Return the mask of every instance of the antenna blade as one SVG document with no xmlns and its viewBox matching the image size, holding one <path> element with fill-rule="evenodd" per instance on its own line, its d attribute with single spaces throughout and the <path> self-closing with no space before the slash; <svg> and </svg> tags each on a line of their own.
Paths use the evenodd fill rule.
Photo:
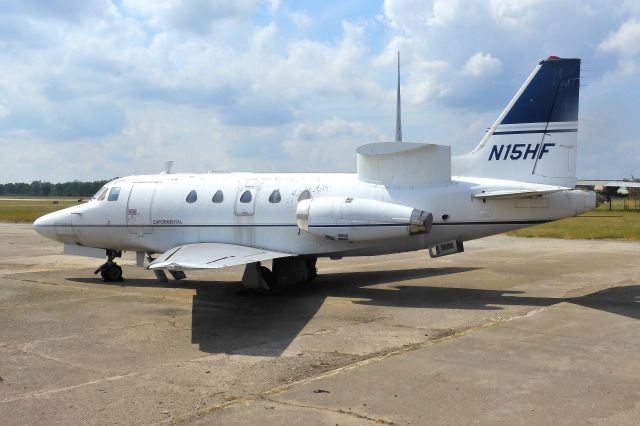
<svg viewBox="0 0 640 426">
<path fill-rule="evenodd" d="M 163 174 L 170 174 L 174 162 L 171 160 L 167 161 L 166 161 L 162 172 L 160 173 Z"/>
<path fill-rule="evenodd" d="M 396 142 L 402 142 L 402 138 L 401 115 L 401 106 L 400 83 L 400 53 L 398 50 L 397 79 L 397 98 L 396 131 L 396 136 L 395 138 Z"/>
</svg>

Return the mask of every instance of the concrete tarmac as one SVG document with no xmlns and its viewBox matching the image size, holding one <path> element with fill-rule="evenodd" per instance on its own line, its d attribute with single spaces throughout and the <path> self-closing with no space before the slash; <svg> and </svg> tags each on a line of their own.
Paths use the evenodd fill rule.
<svg viewBox="0 0 640 426">
<path fill-rule="evenodd" d="M 0 421 L 3 425 L 34 424 L 357 424 L 597 424 L 636 425 L 640 415 L 640 244 L 614 241 L 568 241 L 497 236 L 465 244 L 466 253 L 431 260 L 425 252 L 318 262 L 320 278 L 315 285 L 283 295 L 258 294 L 244 290 L 239 283 L 242 268 L 188 274 L 188 281 L 159 283 L 149 271 L 134 267 L 132 255 L 122 261 L 126 281 L 106 284 L 92 274 L 100 260 L 60 255 L 62 247 L 37 235 L 28 225 L 0 224 Z"/>
</svg>

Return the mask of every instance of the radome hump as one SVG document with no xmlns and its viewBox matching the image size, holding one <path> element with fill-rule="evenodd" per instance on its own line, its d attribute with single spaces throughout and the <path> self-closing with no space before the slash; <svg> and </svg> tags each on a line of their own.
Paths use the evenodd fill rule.
<svg viewBox="0 0 640 426">
<path fill-rule="evenodd" d="M 365 182 L 393 186 L 432 185 L 442 185 L 449 184 L 451 180 L 451 151 L 449 146 L 430 144 L 385 142 L 383 143 L 374 143 L 361 146 L 357 149 L 357 169 L 358 179 Z"/>
</svg>

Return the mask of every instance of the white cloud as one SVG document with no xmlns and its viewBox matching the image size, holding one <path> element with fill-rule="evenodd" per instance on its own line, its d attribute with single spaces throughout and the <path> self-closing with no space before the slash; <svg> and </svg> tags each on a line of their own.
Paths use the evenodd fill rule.
<svg viewBox="0 0 640 426">
<path fill-rule="evenodd" d="M 356 163 L 354 149 L 365 143 L 379 142 L 384 140 L 384 135 L 370 125 L 358 122 L 349 122 L 338 117 L 334 117 L 324 121 L 317 126 L 305 124 L 299 124 L 295 126 L 291 135 L 282 143 L 282 148 L 296 165 L 296 170 L 309 171 L 323 171 L 330 167 L 332 171 L 340 171 L 345 172 L 354 171 Z"/>
<path fill-rule="evenodd" d="M 542 0 L 490 0 L 489 5 L 493 18 L 500 24 L 517 29 L 524 32 L 530 31 L 529 26 L 540 8 L 538 6 Z"/>
<path fill-rule="evenodd" d="M 640 58 L 638 54 L 640 53 L 640 19 L 632 18 L 622 23 L 616 31 L 610 31 L 608 35 L 603 41 L 598 44 L 598 50 L 607 53 L 613 53 L 618 55 L 617 67 L 613 75 L 614 79 L 628 78 L 632 78 L 638 75 L 640 71 Z"/>
<path fill-rule="evenodd" d="M 181 31 L 197 34 L 205 34 L 212 30 L 214 25 L 230 21 L 244 20 L 252 15 L 258 6 L 257 0 L 236 0 L 228 2 L 222 1 L 196 0 L 165 0 L 160 2 L 147 0 L 122 0 L 126 9 L 146 19 L 149 24 L 161 28 L 172 27 Z"/>
<path fill-rule="evenodd" d="M 420 28 L 425 26 L 430 7 L 430 1 L 424 0 L 384 0 L 383 7 L 384 14 L 388 24 L 391 28 L 401 30 L 405 32 L 412 33 L 420 30 Z"/>
<path fill-rule="evenodd" d="M 598 48 L 606 52 L 614 52 L 624 56 L 636 55 L 640 50 L 640 19 L 631 18 L 622 24 L 617 31 L 609 33 L 609 35 L 599 44 Z"/>
<path fill-rule="evenodd" d="M 476 77 L 490 75 L 498 73 L 502 67 L 501 61 L 487 53 L 478 52 L 467 60 L 463 67 L 463 74 Z"/>
<path fill-rule="evenodd" d="M 271 12 L 273 13 L 278 11 L 280 10 L 282 1 L 280 0 L 267 0 L 267 3 Z"/>
<path fill-rule="evenodd" d="M 443 76 L 447 71 L 449 67 L 448 63 L 444 61 L 414 60 L 412 62 L 404 93 L 411 103 L 417 104 L 434 99 L 446 93 L 447 89 Z"/>
<path fill-rule="evenodd" d="M 312 24 L 313 20 L 311 16 L 308 12 L 304 11 L 289 11 L 291 12 L 286 12 L 286 14 L 294 25 L 298 28 L 302 29 L 307 28 Z"/>
<path fill-rule="evenodd" d="M 459 4 L 458 0 L 434 0 L 432 9 L 432 13 L 427 17 L 426 21 L 427 25 L 434 26 L 445 25 L 450 22 L 456 17 L 458 10 Z"/>
<path fill-rule="evenodd" d="M 393 134 L 396 50 L 402 51 L 403 132 L 406 140 L 436 141 L 453 145 L 454 152 L 475 144 L 539 59 L 555 53 L 561 56 L 582 56 L 587 58 L 582 110 L 596 117 L 604 104 L 613 110 L 610 115 L 640 115 L 636 101 L 626 88 L 639 86 L 636 1 L 615 7 L 593 0 L 583 0 L 577 13 L 574 2 L 541 0 L 478 0 L 470 2 L 430 0 L 385 0 L 378 6 L 352 6 L 346 19 L 342 8 L 318 4 L 309 12 L 294 10 L 293 3 L 277 0 L 239 0 L 232 3 L 176 0 L 110 0 L 51 2 L 39 10 L 32 0 L 0 9 L 0 122 L 3 180 L 97 178 L 158 170 L 164 160 L 172 157 L 180 170 L 292 170 L 303 166 L 315 170 L 351 170 L 355 163 L 354 147 L 360 143 L 386 139 L 383 133 Z M 615 140 L 633 140 L 634 130 L 624 129 Z M 26 146 L 38 156 L 21 155 L 14 146 Z M 635 167 L 632 161 L 622 157 L 620 171 Z M 619 55 L 618 62 L 599 60 L 607 53 Z M 596 129 L 592 126 L 580 131 L 586 141 Z M 65 165 L 60 167 L 43 167 L 51 159 Z"/>
</svg>

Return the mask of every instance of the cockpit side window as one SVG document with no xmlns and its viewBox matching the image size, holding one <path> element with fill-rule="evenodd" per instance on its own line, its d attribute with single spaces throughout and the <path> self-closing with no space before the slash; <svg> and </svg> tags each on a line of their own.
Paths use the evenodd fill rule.
<svg viewBox="0 0 640 426">
<path fill-rule="evenodd" d="M 120 187 L 112 187 L 109 193 L 108 197 L 108 201 L 117 201 L 120 193 L 121 189 Z"/>
</svg>

